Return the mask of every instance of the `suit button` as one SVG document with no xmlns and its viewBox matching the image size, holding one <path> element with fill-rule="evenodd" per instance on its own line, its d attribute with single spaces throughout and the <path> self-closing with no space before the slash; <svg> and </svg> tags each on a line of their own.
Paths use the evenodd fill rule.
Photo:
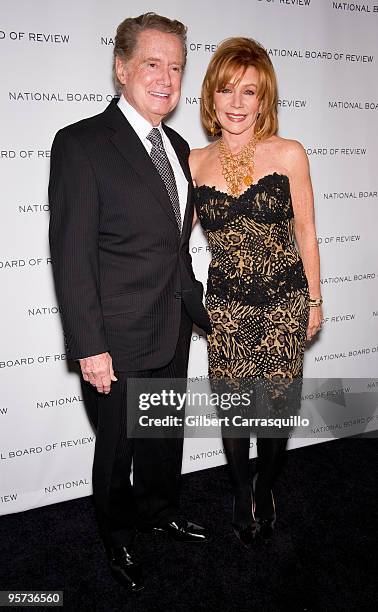
<svg viewBox="0 0 378 612">
<path fill-rule="evenodd" d="M 176 291 L 174 294 L 175 299 L 181 299 L 181 291 Z"/>
</svg>

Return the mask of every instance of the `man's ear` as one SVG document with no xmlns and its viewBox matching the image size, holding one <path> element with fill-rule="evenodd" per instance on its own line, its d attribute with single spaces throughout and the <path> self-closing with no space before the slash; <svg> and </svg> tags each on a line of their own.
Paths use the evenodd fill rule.
<svg viewBox="0 0 378 612">
<path fill-rule="evenodd" d="M 124 61 L 120 57 L 116 56 L 115 61 L 115 70 L 118 80 L 122 85 L 126 85 L 127 73 L 126 66 Z"/>
</svg>

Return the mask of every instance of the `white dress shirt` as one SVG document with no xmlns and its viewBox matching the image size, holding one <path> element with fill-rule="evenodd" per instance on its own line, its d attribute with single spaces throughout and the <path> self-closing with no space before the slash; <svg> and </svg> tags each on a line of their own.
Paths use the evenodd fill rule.
<svg viewBox="0 0 378 612">
<path fill-rule="evenodd" d="M 148 153 L 150 155 L 152 147 L 152 143 L 146 138 L 153 127 L 157 127 L 161 133 L 164 146 L 175 177 L 179 197 L 181 220 L 181 225 L 183 224 L 188 194 L 188 182 L 184 174 L 174 149 L 169 139 L 162 128 L 161 123 L 157 126 L 153 126 L 143 117 L 138 113 L 134 107 L 129 104 L 122 94 L 117 104 L 140 139 Z"/>
</svg>

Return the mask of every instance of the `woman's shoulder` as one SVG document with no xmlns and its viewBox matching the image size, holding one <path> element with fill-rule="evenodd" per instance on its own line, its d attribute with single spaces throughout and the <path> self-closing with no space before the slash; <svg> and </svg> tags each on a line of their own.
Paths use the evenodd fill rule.
<svg viewBox="0 0 378 612">
<path fill-rule="evenodd" d="M 208 158 L 211 157 L 214 151 L 216 145 L 215 141 L 206 146 L 201 148 L 196 148 L 191 150 L 189 158 L 189 162 L 191 166 L 192 172 L 197 167 L 205 163 Z"/>
<path fill-rule="evenodd" d="M 285 138 L 278 136 L 274 135 L 269 138 L 264 142 L 281 153 L 294 154 L 300 155 L 306 152 L 302 144 L 297 140 Z"/>
<path fill-rule="evenodd" d="M 299 164 L 307 164 L 307 154 L 302 144 L 298 140 L 284 138 L 279 136 L 273 136 L 266 141 L 269 146 L 271 146 L 273 152 L 289 167 L 294 167 Z"/>
<path fill-rule="evenodd" d="M 217 142 L 213 142 L 204 147 L 192 149 L 190 155 L 194 158 L 201 157 L 205 157 L 210 154 L 213 153 L 211 152 L 215 149 Z"/>
</svg>

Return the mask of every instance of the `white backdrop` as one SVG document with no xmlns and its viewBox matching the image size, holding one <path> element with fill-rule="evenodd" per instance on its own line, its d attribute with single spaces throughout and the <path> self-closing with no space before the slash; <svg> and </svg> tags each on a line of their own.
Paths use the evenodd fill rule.
<svg viewBox="0 0 378 612">
<path fill-rule="evenodd" d="M 305 374 L 323 412 L 332 410 L 331 394 L 344 397 L 341 404 L 347 408 L 349 388 L 345 381 L 352 378 L 374 378 L 377 374 L 378 337 L 377 244 L 374 240 L 377 225 L 378 59 L 378 0 L 357 3 L 323 0 L 233 0 L 231 9 L 228 0 L 169 0 L 147 1 L 58 0 L 2 0 L 0 20 L 0 59 L 2 66 L 0 89 L 0 109 L 3 120 L 0 149 L 2 220 L 0 228 L 0 285 L 2 290 L 0 328 L 0 515 L 89 494 L 94 437 L 83 408 L 77 375 L 67 371 L 58 309 L 53 287 L 47 238 L 48 218 L 47 188 L 50 146 L 55 132 L 63 126 L 101 111 L 114 94 L 111 78 L 113 38 L 117 24 L 125 18 L 151 10 L 185 22 L 189 30 L 189 53 L 180 106 L 168 122 L 196 148 L 208 143 L 199 122 L 200 85 L 212 52 L 223 38 L 239 35 L 254 37 L 266 46 L 278 74 L 280 135 L 301 140 L 309 156 L 315 195 L 319 242 L 321 250 L 325 324 L 319 339 L 306 351 Z M 184 473 L 224 463 L 220 440 L 192 439 L 185 441 Z M 209 255 L 202 231 L 196 226 L 190 245 L 197 276 L 206 282 Z M 202 378 L 207 373 L 206 339 L 193 333 L 189 376 Z M 376 422 L 346 421 L 338 410 L 339 437 L 377 428 Z M 318 439 L 292 439 L 291 447 L 312 443 Z"/>
</svg>

